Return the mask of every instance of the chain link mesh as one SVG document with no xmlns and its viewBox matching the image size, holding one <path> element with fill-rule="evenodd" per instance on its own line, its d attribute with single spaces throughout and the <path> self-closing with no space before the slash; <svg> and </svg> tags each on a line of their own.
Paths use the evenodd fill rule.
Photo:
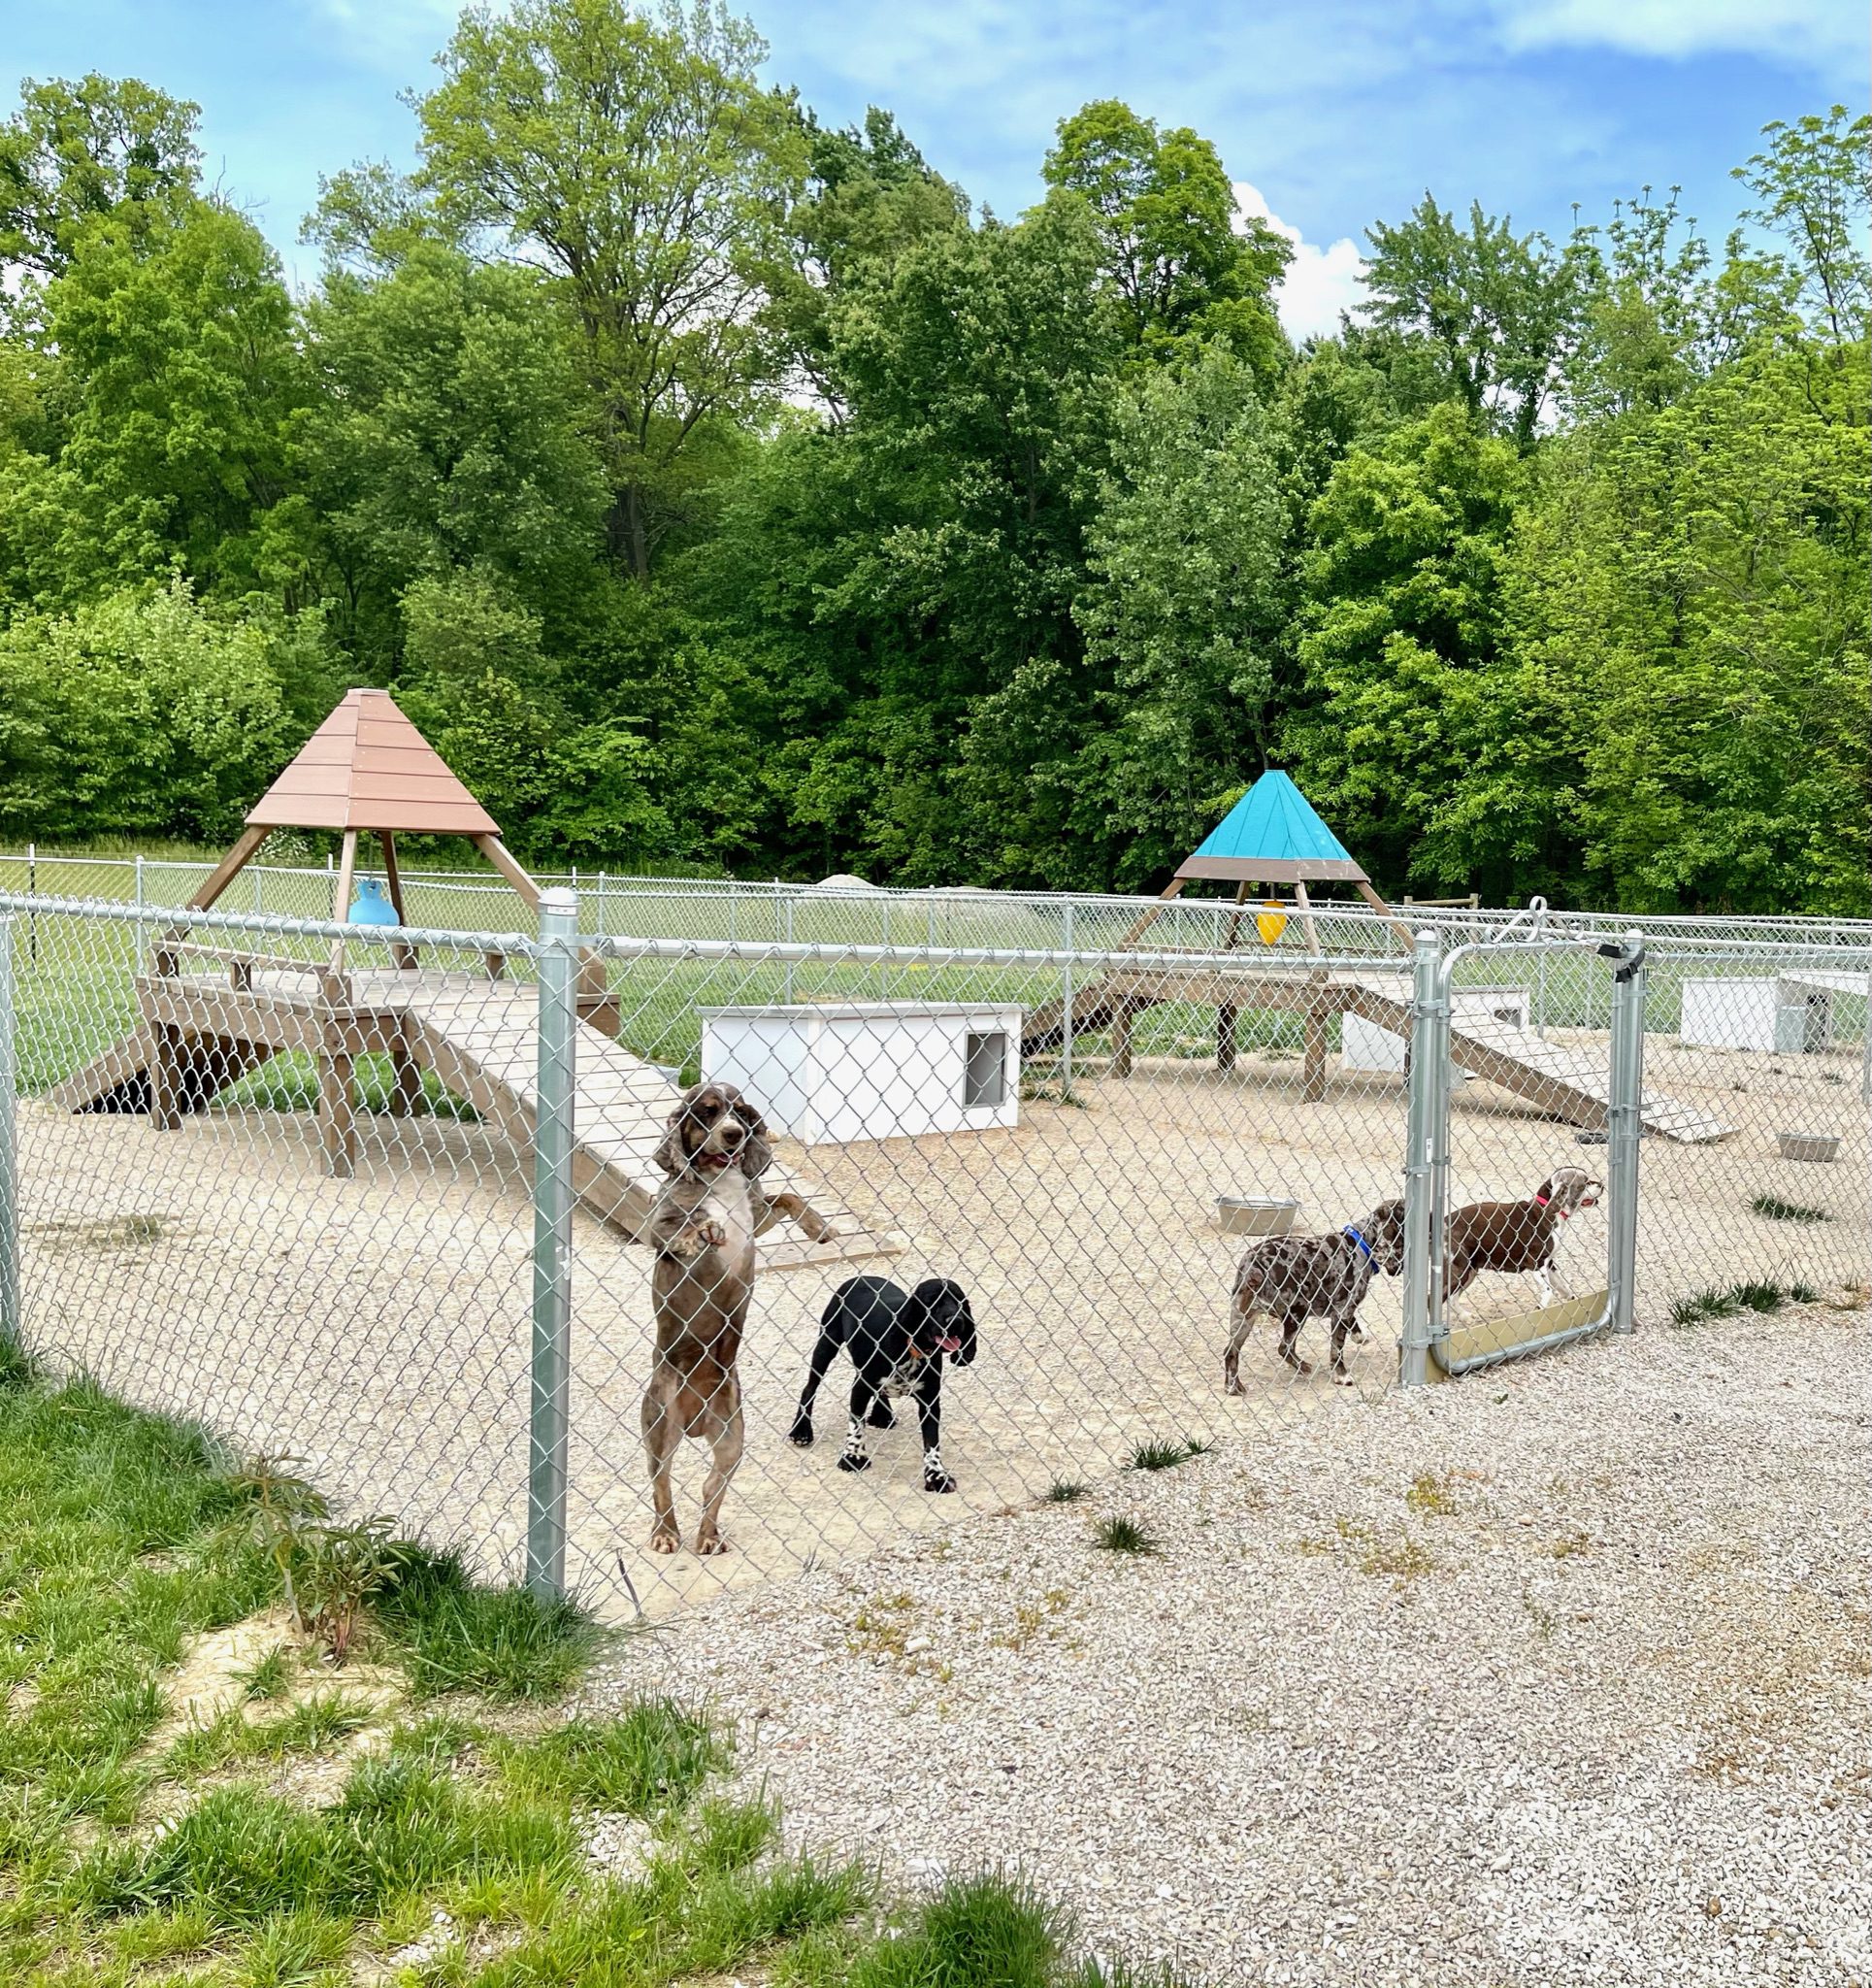
<svg viewBox="0 0 1872 1988">
<path fill-rule="evenodd" d="M 606 1613 L 664 1612 L 690 1597 L 870 1546 L 963 1508 L 994 1512 L 1103 1474 L 1144 1445 L 1197 1442 L 1326 1410 L 1396 1384 L 1401 1281 L 1374 1276 L 1335 1388 L 1321 1317 L 1303 1325 L 1290 1365 L 1265 1320 L 1246 1342 L 1238 1396 L 1221 1387 L 1232 1278 L 1255 1231 L 1334 1238 L 1402 1192 L 1411 984 L 1405 919 L 1477 949 L 1452 975 L 1450 1202 L 1527 1198 L 1561 1166 L 1603 1176 L 1611 973 L 1582 944 L 1616 922 L 1414 907 L 1392 919 L 1362 909 L 699 884 L 579 878 L 566 1572 Z M 387 1510 L 496 1574 L 521 1571 L 527 1522 L 540 952 L 513 893 L 497 880 L 406 872 L 410 932 L 329 925 L 332 877 L 314 866 L 256 868 L 208 915 L 178 912 L 209 865 L 0 861 L 16 1028 L 19 1250 L 28 1345 L 139 1402 L 202 1420 L 244 1448 L 292 1453 L 357 1511 Z M 1650 941 L 1637 1319 L 1658 1328 L 1698 1294 L 1759 1282 L 1832 1288 L 1871 1277 L 1865 986 L 1872 930 L 1818 924 L 1749 938 L 1660 920 Z M 769 1117 L 775 1192 L 795 1191 L 834 1227 L 821 1242 L 784 1217 L 765 1234 L 739 1366 L 747 1441 L 724 1507 L 728 1555 L 654 1554 L 640 1411 L 656 1342 L 647 1215 L 663 1178 L 654 1155 L 685 1083 L 735 1081 Z M 789 1440 L 823 1311 L 846 1278 L 954 1279 L 970 1298 L 980 1354 L 943 1374 L 940 1456 L 957 1491 L 931 1493 L 913 1401 L 865 1437 L 868 1470 L 840 1471 L 852 1369 L 840 1359 L 819 1395 L 810 1448 Z M 1450 1325 L 1506 1347 L 1539 1303 L 1528 1277 L 1489 1274 L 1458 1301 Z M 1557 1266 L 1578 1298 L 1606 1286 L 1605 1213 L 1587 1207 L 1565 1227 Z M 675 1470 L 677 1511 L 691 1540 L 707 1451 L 685 1442 Z M 1553 949 L 1491 953 L 1488 942 L 1534 935 Z"/>
</svg>

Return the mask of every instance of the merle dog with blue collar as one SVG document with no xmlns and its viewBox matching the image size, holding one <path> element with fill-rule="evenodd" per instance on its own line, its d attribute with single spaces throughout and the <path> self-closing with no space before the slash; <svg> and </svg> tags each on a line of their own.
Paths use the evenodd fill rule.
<svg viewBox="0 0 1872 1988">
<path fill-rule="evenodd" d="M 1377 1270 L 1397 1276 L 1403 1260 L 1403 1202 L 1385 1201 L 1364 1217 L 1332 1235 L 1269 1238 L 1252 1244 L 1242 1257 L 1234 1281 L 1232 1304 L 1232 1326 L 1225 1356 L 1225 1392 L 1242 1393 L 1238 1371 L 1240 1351 L 1256 1314 L 1265 1312 L 1280 1322 L 1279 1355 L 1299 1375 L 1311 1373 L 1311 1364 L 1298 1357 L 1294 1347 L 1300 1328 L 1309 1316 L 1324 1315 L 1330 1323 L 1330 1369 L 1333 1379 L 1350 1385 L 1343 1359 L 1344 1340 L 1357 1329 L 1356 1315 Z"/>
<path fill-rule="evenodd" d="M 855 1370 L 846 1438 L 838 1469 L 855 1473 L 870 1468 L 866 1430 L 895 1426 L 890 1397 L 909 1394 L 916 1400 L 923 1449 L 923 1489 L 936 1493 L 955 1492 L 957 1482 L 943 1468 L 940 1452 L 940 1396 L 945 1357 L 961 1367 L 972 1363 L 977 1347 L 976 1327 L 966 1292 L 953 1279 L 928 1278 L 907 1293 L 887 1278 L 862 1275 L 846 1280 L 834 1293 L 825 1309 L 790 1438 L 795 1444 L 808 1447 L 814 1441 L 812 1411 L 816 1394 L 837 1350 L 848 1351 Z"/>
</svg>

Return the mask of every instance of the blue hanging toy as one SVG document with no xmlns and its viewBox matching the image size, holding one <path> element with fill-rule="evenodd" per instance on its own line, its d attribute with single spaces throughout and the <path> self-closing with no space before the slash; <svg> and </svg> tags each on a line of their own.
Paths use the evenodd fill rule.
<svg viewBox="0 0 1872 1988">
<path fill-rule="evenodd" d="M 349 911 L 349 921 L 357 924 L 394 927 L 402 922 L 387 897 L 383 884 L 376 878 L 366 877 L 357 878 L 354 895 Z"/>
</svg>

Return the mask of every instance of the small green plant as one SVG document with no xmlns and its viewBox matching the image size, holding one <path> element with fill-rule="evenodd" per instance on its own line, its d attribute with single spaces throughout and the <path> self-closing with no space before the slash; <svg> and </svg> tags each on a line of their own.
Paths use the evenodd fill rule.
<svg viewBox="0 0 1872 1988">
<path fill-rule="evenodd" d="M 1094 1531 L 1094 1542 L 1100 1549 L 1115 1553 L 1133 1555 L 1147 1555 L 1157 1552 L 1156 1543 L 1140 1524 L 1127 1515 L 1116 1514 L 1100 1521 Z"/>
<path fill-rule="evenodd" d="M 1212 1446 L 1208 1440 L 1184 1438 L 1174 1441 L 1149 1441 L 1134 1445 L 1127 1467 L 1133 1470 L 1154 1472 L 1174 1468 L 1196 1456 L 1204 1453 Z"/>
<path fill-rule="evenodd" d="M 1681 1326 L 1691 1326 L 1713 1319 L 1733 1316 L 1738 1309 L 1730 1291 L 1708 1288 L 1675 1301 L 1671 1308 L 1672 1322 Z"/>
<path fill-rule="evenodd" d="M 1818 1302 L 1820 1294 L 1816 1286 L 1800 1281 L 1788 1286 L 1787 1295 L 1791 1303 L 1806 1305 Z"/>
<path fill-rule="evenodd" d="M 302 1529 L 298 1537 L 299 1569 L 296 1595 L 301 1630 L 340 1667 L 348 1659 L 370 1607 L 394 1582 L 404 1550 L 391 1537 L 391 1521 L 382 1517 L 372 1517 L 342 1527 L 322 1525 Z"/>
<path fill-rule="evenodd" d="M 1421 1473 L 1406 1490 L 1404 1502 L 1409 1510 L 1423 1514 L 1449 1515 L 1457 1508 L 1448 1474 Z"/>
<path fill-rule="evenodd" d="M 1762 1314 L 1771 1313 L 1779 1309 L 1784 1302 L 1784 1293 L 1781 1286 L 1773 1282 L 1751 1281 L 1734 1284 L 1728 1294 L 1737 1308 Z"/>
<path fill-rule="evenodd" d="M 502 1700 L 522 1701 L 550 1698 L 561 1691 L 581 1672 L 601 1638 L 588 1613 L 572 1600 L 542 1601 L 519 1587 L 484 1587 L 473 1582 L 455 1554 L 434 1552 L 407 1542 L 400 1549 L 394 1579 L 377 1600 L 375 1614 L 394 1642 L 416 1695 L 424 1697 L 470 1689 Z"/>
<path fill-rule="evenodd" d="M 1053 1504 L 1070 1504 L 1080 1502 L 1088 1496 L 1088 1487 L 1081 1481 L 1056 1478 L 1049 1487 L 1045 1495 L 1045 1502 Z"/>
<path fill-rule="evenodd" d="M 247 1541 L 259 1546 L 275 1566 L 293 1625 L 303 1633 L 305 1620 L 295 1582 L 303 1530 L 327 1516 L 329 1508 L 322 1494 L 296 1470 L 305 1460 L 286 1454 L 262 1454 L 247 1461 L 230 1479 L 231 1488 L 243 1504 L 226 1530 L 230 1542 Z"/>
<path fill-rule="evenodd" d="M 947 1881 L 921 1907 L 916 1922 L 898 1938 L 881 1942 L 861 1956 L 848 1976 L 850 1988 L 1051 1988 L 1061 1971 L 1063 1941 L 1067 1929 L 1066 1920 L 1021 1881 L 994 1872 Z"/>
<path fill-rule="evenodd" d="M 1827 1209 L 1783 1200 L 1768 1193 L 1757 1195 L 1750 1205 L 1754 1211 L 1767 1219 L 1801 1224 L 1815 1224 L 1829 1221 L 1832 1217 Z"/>
<path fill-rule="evenodd" d="M 248 1702 L 269 1702 L 284 1696 L 289 1687 L 293 1666 L 292 1652 L 282 1644 L 275 1647 L 246 1671 L 234 1673 L 234 1680 L 244 1685 L 243 1698 Z"/>
</svg>

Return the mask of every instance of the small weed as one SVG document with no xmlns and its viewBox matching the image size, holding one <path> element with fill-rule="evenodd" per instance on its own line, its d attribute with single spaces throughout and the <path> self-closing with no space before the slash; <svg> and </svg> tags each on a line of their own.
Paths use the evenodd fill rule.
<svg viewBox="0 0 1872 1988">
<path fill-rule="evenodd" d="M 907 1644 L 914 1622 L 914 1600 L 909 1594 L 875 1595 L 862 1606 L 852 1620 L 853 1639 L 848 1646 L 856 1653 L 890 1659 L 903 1658 L 907 1652 Z"/>
<path fill-rule="evenodd" d="M 1399 1535 L 1388 1541 L 1371 1541 L 1358 1561 L 1361 1572 L 1368 1574 L 1411 1578 L 1433 1571 L 1436 1564 L 1429 1550 L 1407 1536 Z"/>
<path fill-rule="evenodd" d="M 1404 1501 L 1408 1510 L 1422 1514 L 1450 1515 L 1457 1509 L 1449 1474 L 1423 1473 L 1413 1479 L 1405 1494 Z"/>
<path fill-rule="evenodd" d="M 1174 1468 L 1196 1456 L 1204 1453 L 1212 1444 L 1206 1440 L 1185 1438 L 1175 1441 L 1150 1441 L 1138 1443 L 1133 1447 L 1127 1468 L 1139 1471 L 1154 1472 Z"/>
<path fill-rule="evenodd" d="M 1728 1294 L 1738 1308 L 1761 1314 L 1773 1313 L 1781 1308 L 1785 1295 L 1781 1286 L 1773 1282 L 1751 1281 L 1733 1285 Z"/>
<path fill-rule="evenodd" d="M 1708 1320 L 1733 1316 L 1738 1309 L 1729 1291 L 1708 1288 L 1675 1301 L 1671 1308 L 1671 1320 L 1679 1326 L 1692 1326 Z"/>
<path fill-rule="evenodd" d="M 275 1647 L 246 1671 L 234 1673 L 234 1679 L 244 1686 L 244 1699 L 247 1702 L 274 1701 L 285 1695 L 289 1687 L 294 1667 L 292 1651 L 283 1644 Z"/>
<path fill-rule="evenodd" d="M 1832 1217 L 1826 1209 L 1785 1200 L 1764 1192 L 1755 1197 L 1750 1206 L 1755 1212 L 1768 1219 L 1800 1224 L 1815 1224 L 1829 1221 Z"/>
<path fill-rule="evenodd" d="M 1141 1525 L 1127 1515 L 1117 1514 L 1100 1521 L 1093 1534 L 1094 1542 L 1100 1549 L 1115 1553 L 1137 1555 L 1153 1554 L 1158 1550 L 1155 1542 Z"/>
<path fill-rule="evenodd" d="M 1553 1557 L 1558 1560 L 1583 1556 L 1590 1551 L 1591 1540 L 1589 1535 L 1577 1529 L 1570 1529 L 1556 1537 L 1550 1549 Z"/>
<path fill-rule="evenodd" d="M 1820 1294 L 1818 1288 L 1808 1283 L 1797 1281 L 1788 1287 L 1786 1294 L 1790 1301 L 1796 1304 L 1806 1305 L 1818 1302 Z"/>
<path fill-rule="evenodd" d="M 1068 1504 L 1080 1502 L 1088 1496 L 1088 1488 L 1082 1481 L 1055 1478 L 1045 1495 L 1045 1502 L 1055 1504 Z"/>
</svg>

